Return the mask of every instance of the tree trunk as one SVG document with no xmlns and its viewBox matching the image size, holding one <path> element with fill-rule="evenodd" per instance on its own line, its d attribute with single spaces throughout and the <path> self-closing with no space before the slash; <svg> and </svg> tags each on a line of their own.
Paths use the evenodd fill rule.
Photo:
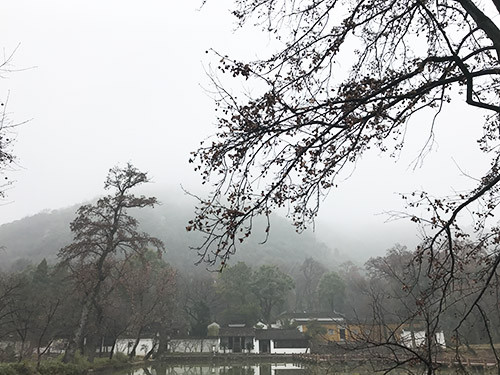
<svg viewBox="0 0 500 375">
<path fill-rule="evenodd" d="M 102 326 L 102 322 L 104 317 L 103 308 L 99 305 L 95 304 L 94 306 L 96 310 L 96 319 L 95 323 L 96 329 L 94 333 L 90 338 L 90 342 L 88 344 L 88 358 L 90 362 L 93 362 L 96 356 L 97 349 L 99 345 L 99 352 L 102 352 L 102 339 L 99 334 L 103 331 Z"/>
<path fill-rule="evenodd" d="M 152 348 L 150 349 L 146 355 L 145 354 L 144 360 L 149 360 L 154 353 L 157 346 L 157 342 L 153 342 Z"/>
<path fill-rule="evenodd" d="M 23 335 L 19 334 L 19 335 L 21 339 L 21 346 L 18 360 L 19 364 L 24 359 L 25 349 L 26 339 L 26 335 Z"/>
<path fill-rule="evenodd" d="M 97 269 L 99 277 L 98 276 L 97 282 L 92 291 L 85 302 L 81 314 L 79 324 L 72 339 L 71 338 L 69 342 L 63 357 L 63 363 L 73 362 L 75 357 L 77 346 L 78 345 L 83 343 L 84 335 L 92 307 L 96 305 L 96 299 L 100 291 L 101 285 L 105 278 L 102 274 L 103 265 L 106 257 L 105 255 L 102 255 L 98 262 Z"/>
<path fill-rule="evenodd" d="M 102 357 L 103 355 L 104 343 L 105 339 L 103 335 L 100 339 L 99 350 L 99 357 Z"/>
<path fill-rule="evenodd" d="M 84 303 L 80 317 L 79 324 L 73 336 L 70 340 L 66 349 L 63 357 L 62 362 L 65 363 L 73 362 L 74 360 L 77 348 L 83 341 L 84 335 L 90 314 L 93 301 L 97 295 L 100 288 L 100 281 L 94 289 L 92 293 Z"/>
<path fill-rule="evenodd" d="M 156 361 L 153 365 L 153 369 L 154 369 L 156 374 L 161 375 L 166 375 L 167 373 L 167 363 L 157 362 Z"/>
<path fill-rule="evenodd" d="M 42 356 L 40 348 L 40 343 L 37 347 L 37 362 L 36 369 L 39 370 L 41 361 L 41 356 Z"/>
<path fill-rule="evenodd" d="M 83 306 L 78 326 L 73 336 L 69 342 L 62 360 L 63 363 L 68 363 L 74 361 L 75 356 L 78 345 L 82 342 L 83 336 L 87 323 L 90 312 L 91 304 L 90 298 Z"/>
<path fill-rule="evenodd" d="M 109 355 L 109 359 L 112 359 L 114 354 L 115 346 L 116 348 L 116 343 L 117 339 L 115 338 L 113 341 L 112 348 L 111 346 L 111 351 Z"/>
<path fill-rule="evenodd" d="M 168 340 L 167 332 L 166 323 L 162 322 L 160 328 L 159 334 L 158 349 L 155 358 L 157 359 L 161 359 L 161 358 L 166 352 Z"/>
<path fill-rule="evenodd" d="M 410 330 L 411 344 L 413 349 L 415 349 L 417 348 L 416 339 L 415 341 L 415 336 L 414 332 L 415 330 L 414 325 L 412 320 L 410 323 Z"/>
<path fill-rule="evenodd" d="M 136 356 L 136 350 L 140 342 L 141 336 L 143 329 L 143 327 L 141 327 L 138 332 L 137 336 L 131 351 L 129 354 L 129 358 L 132 359 Z"/>
<path fill-rule="evenodd" d="M 93 363 L 96 356 L 97 348 L 97 344 L 99 339 L 96 334 L 95 334 L 88 336 L 88 338 L 86 343 L 86 347 L 85 354 L 87 355 L 88 359 L 89 362 Z"/>
</svg>

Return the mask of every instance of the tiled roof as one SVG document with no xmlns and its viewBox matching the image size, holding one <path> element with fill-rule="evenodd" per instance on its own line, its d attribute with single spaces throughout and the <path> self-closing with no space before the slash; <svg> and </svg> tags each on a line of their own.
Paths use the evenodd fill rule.
<svg viewBox="0 0 500 375">
<path fill-rule="evenodd" d="M 269 340 L 267 339 L 276 340 L 293 340 L 291 339 L 304 340 L 308 338 L 296 329 L 263 329 L 261 330 L 256 330 L 255 335 L 256 339 L 263 340 Z"/>
<path fill-rule="evenodd" d="M 219 336 L 224 337 L 238 336 L 239 337 L 245 336 L 246 337 L 254 337 L 255 335 L 255 329 L 251 327 L 221 327 L 219 330 Z"/>
<path fill-rule="evenodd" d="M 296 329 L 256 329 L 249 327 L 224 327 L 219 329 L 219 336 L 222 337 L 254 337 L 261 340 L 304 340 L 308 338 Z"/>
<path fill-rule="evenodd" d="M 332 312 L 305 312 L 303 313 L 289 313 L 282 316 L 284 318 L 292 319 L 296 321 L 309 321 L 313 320 L 324 321 L 343 321 L 344 317 L 341 314 Z"/>
</svg>

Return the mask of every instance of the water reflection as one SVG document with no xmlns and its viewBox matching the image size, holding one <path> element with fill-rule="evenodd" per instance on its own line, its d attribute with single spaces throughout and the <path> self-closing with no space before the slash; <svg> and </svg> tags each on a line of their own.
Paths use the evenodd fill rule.
<svg viewBox="0 0 500 375">
<path fill-rule="evenodd" d="M 299 365 L 289 363 L 277 364 L 239 365 L 195 365 L 172 365 L 163 363 L 159 363 L 147 368 L 130 370 L 120 373 L 116 373 L 111 375 L 304 375 L 309 373 Z"/>
<path fill-rule="evenodd" d="M 377 373 L 374 369 L 367 366 L 352 366 L 342 365 L 326 368 L 315 366 L 307 367 L 295 364 L 288 363 L 280 364 L 265 364 L 245 365 L 241 364 L 235 365 L 202 365 L 198 364 L 186 365 L 172 365 L 163 363 L 159 363 L 147 368 L 124 371 L 116 373 L 102 374 L 105 375 L 365 375 Z M 395 370 L 390 373 L 396 375 L 421 374 L 426 370 L 415 367 L 411 371 L 405 370 Z M 469 368 L 466 372 L 471 375 L 482 375 L 491 374 L 491 372 L 481 369 Z M 447 375 L 458 374 L 457 369 L 452 369 L 442 368 L 437 373 L 441 375 Z"/>
</svg>

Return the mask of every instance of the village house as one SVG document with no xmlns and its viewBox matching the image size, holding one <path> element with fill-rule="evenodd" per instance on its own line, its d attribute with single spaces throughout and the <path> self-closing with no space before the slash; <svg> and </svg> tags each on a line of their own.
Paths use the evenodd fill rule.
<svg viewBox="0 0 500 375">
<path fill-rule="evenodd" d="M 343 316 L 337 313 L 292 313 L 290 314 L 286 314 L 281 317 L 282 325 L 286 321 L 288 321 L 290 325 L 296 326 L 299 332 L 306 333 L 312 329 L 319 328 L 321 338 L 327 341 L 339 342 L 349 340 L 348 331 L 345 319 Z M 314 335 L 313 331 L 308 334 Z"/>
<path fill-rule="evenodd" d="M 255 353 L 284 354 L 297 354 L 309 352 L 309 340 L 307 336 L 296 329 L 262 329 L 255 331 L 255 339 L 256 343 L 255 348 Z"/>
<path fill-rule="evenodd" d="M 219 330 L 219 347 L 222 352 L 236 353 L 247 352 L 253 352 L 255 345 L 255 328 L 251 327 L 246 327 L 245 324 L 232 324 L 227 327 L 221 327 Z"/>
<path fill-rule="evenodd" d="M 309 341 L 307 336 L 295 329 L 280 329 L 272 328 L 268 329 L 264 326 L 254 327 L 247 327 L 243 324 L 232 324 L 225 327 L 217 327 L 217 336 L 205 338 L 180 338 L 170 340 L 169 347 L 169 351 L 175 353 L 201 352 L 228 353 L 257 353 L 280 354 L 294 354 L 305 353 L 309 351 Z"/>
<path fill-rule="evenodd" d="M 418 328 L 418 325 L 400 324 L 392 323 L 382 324 L 374 322 L 353 323 L 348 321 L 339 313 L 292 313 L 283 315 L 281 319 L 281 324 L 284 325 L 285 320 L 291 325 L 296 326 L 298 330 L 324 342 L 335 343 L 375 342 L 393 341 L 398 342 L 406 346 L 415 348 L 421 346 L 425 339 L 425 332 Z M 435 335 L 436 343 L 442 347 L 445 347 L 445 339 L 443 331 L 438 331 Z"/>
<path fill-rule="evenodd" d="M 219 333 L 221 351 L 225 352 L 236 353 L 242 352 L 251 353 L 290 354 L 306 353 L 309 349 L 309 341 L 307 337 L 296 329 L 286 329 L 245 327 L 244 325 L 231 325 L 229 326 L 220 328 Z"/>
</svg>

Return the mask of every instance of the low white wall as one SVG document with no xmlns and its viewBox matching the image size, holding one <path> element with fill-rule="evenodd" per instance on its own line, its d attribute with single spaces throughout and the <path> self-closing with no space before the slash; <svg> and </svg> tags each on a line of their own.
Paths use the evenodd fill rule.
<svg viewBox="0 0 500 375">
<path fill-rule="evenodd" d="M 308 352 L 308 348 L 275 348 L 270 352 L 273 354 L 301 354 L 306 353 Z"/>
<path fill-rule="evenodd" d="M 413 340 L 412 337 L 412 332 L 410 331 L 403 330 L 401 334 L 401 343 L 409 348 L 413 347 L 413 341 L 416 347 L 421 347 L 425 345 L 426 333 L 425 331 L 417 331 L 413 332 Z M 446 346 L 444 332 L 440 331 L 435 334 L 435 339 L 437 344 L 443 348 L 447 347 Z"/>
<path fill-rule="evenodd" d="M 168 348 L 171 352 L 185 353 L 216 352 L 220 351 L 218 338 L 191 339 L 173 339 L 169 341 Z"/>
<path fill-rule="evenodd" d="M 259 345 L 260 341 L 255 339 L 254 337 L 253 342 L 253 347 L 254 347 L 252 351 L 250 352 L 253 353 L 259 353 L 260 351 L 260 347 Z"/>
<path fill-rule="evenodd" d="M 115 353 L 121 352 L 119 353 L 129 354 L 132 349 L 136 339 L 117 339 L 115 347 Z M 140 340 L 136 350 L 136 355 L 144 356 L 150 351 L 153 346 L 153 338 L 145 338 Z"/>
<path fill-rule="evenodd" d="M 270 340 L 270 353 L 273 354 L 300 354 L 307 353 L 308 349 L 309 348 L 275 348 L 275 344 L 274 340 Z"/>
</svg>

